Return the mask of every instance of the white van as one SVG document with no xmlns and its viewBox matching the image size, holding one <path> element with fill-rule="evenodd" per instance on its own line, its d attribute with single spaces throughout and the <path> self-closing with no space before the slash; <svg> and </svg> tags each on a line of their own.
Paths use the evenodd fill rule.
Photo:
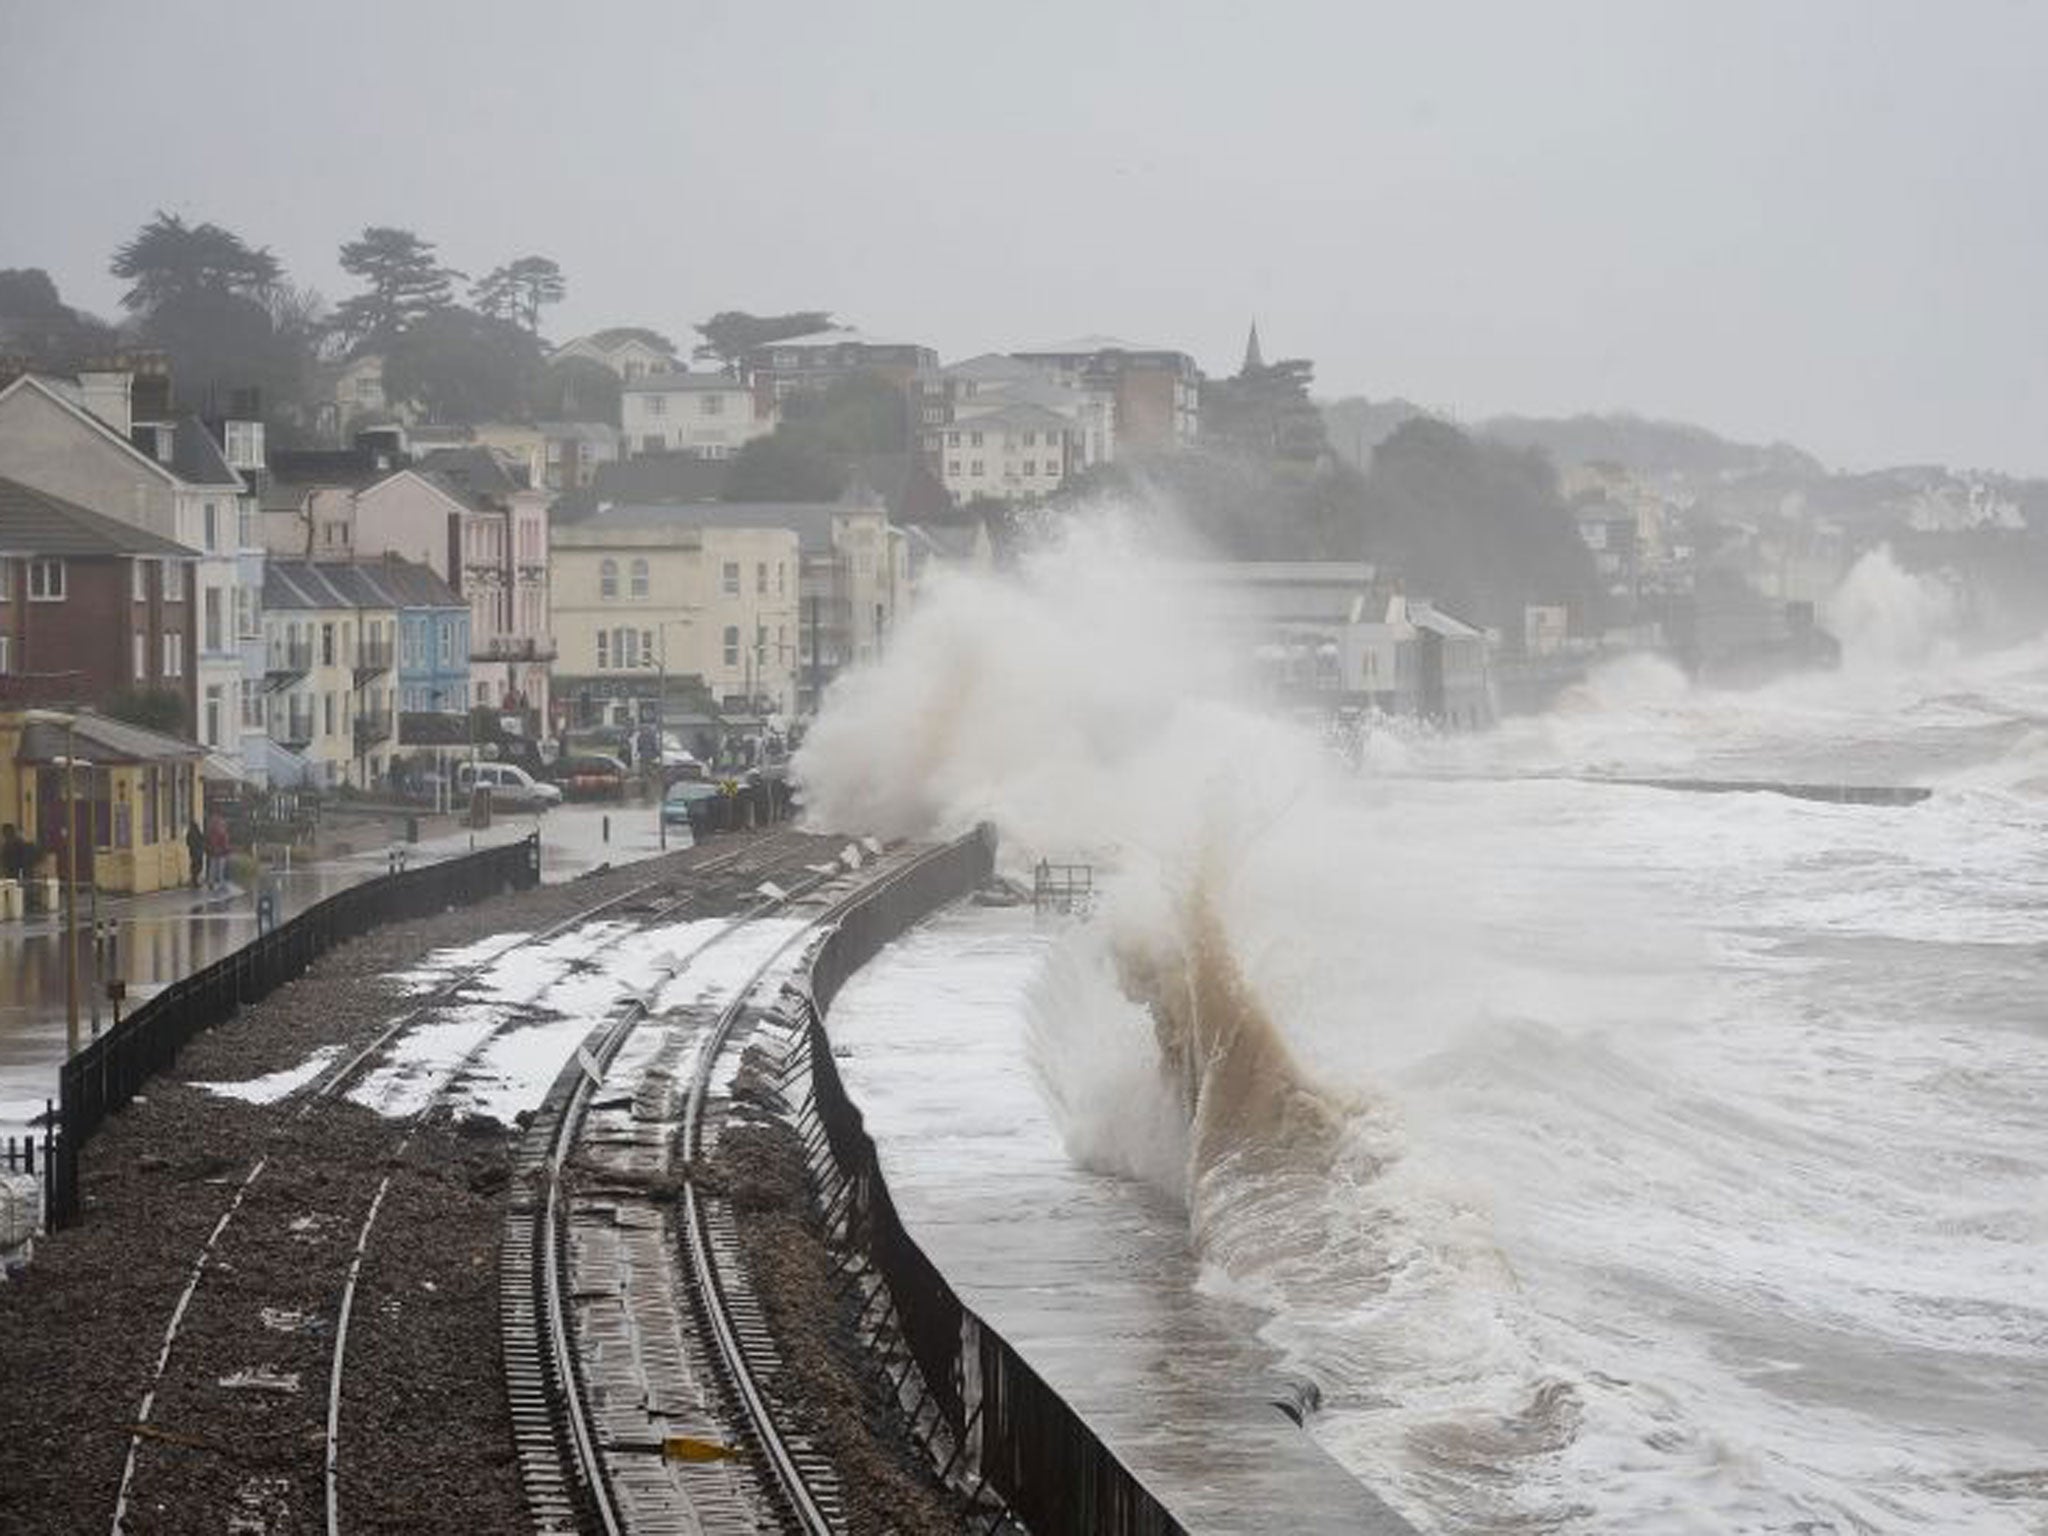
<svg viewBox="0 0 2048 1536">
<path fill-rule="evenodd" d="M 544 809 L 559 804 L 563 798 L 561 789 L 553 784 L 535 781 L 524 769 L 512 764 L 496 763 L 464 763 L 457 768 L 456 785 L 458 796 L 467 797 L 476 788 L 481 787 L 489 790 L 493 807 L 501 809 Z"/>
</svg>

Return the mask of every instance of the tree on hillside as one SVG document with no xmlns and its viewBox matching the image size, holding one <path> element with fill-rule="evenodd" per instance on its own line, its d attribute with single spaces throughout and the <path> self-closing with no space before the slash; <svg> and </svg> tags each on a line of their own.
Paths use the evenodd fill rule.
<svg viewBox="0 0 2048 1536">
<path fill-rule="evenodd" d="M 610 368 L 587 357 L 571 356 L 547 363 L 536 408 L 537 414 L 544 419 L 619 424 L 622 381 Z"/>
<path fill-rule="evenodd" d="M 729 368 L 752 349 L 777 341 L 804 335 L 828 328 L 833 324 L 831 313 L 823 311 L 802 311 L 773 316 L 756 316 L 742 311 L 725 311 L 694 327 L 704 339 L 694 350 L 693 357 L 700 359 L 714 359 Z"/>
<path fill-rule="evenodd" d="M 904 390 L 884 375 L 858 370 L 821 390 L 796 393 L 783 402 L 782 420 L 772 434 L 745 444 L 737 456 L 725 496 L 727 500 L 813 501 L 836 499 L 849 485 L 857 460 L 872 455 L 902 454 L 908 428 L 908 406 Z"/>
<path fill-rule="evenodd" d="M 254 388 L 260 392 L 266 417 L 289 416 L 305 397 L 318 334 L 300 321 L 306 295 L 286 284 L 282 265 L 265 250 L 253 247 L 238 235 L 210 222 L 191 226 L 161 210 L 112 255 L 109 271 L 133 284 L 122 300 L 134 316 L 137 339 L 168 354 L 179 405 L 202 412 L 224 407 L 231 392 Z"/>
<path fill-rule="evenodd" d="M 63 303 L 55 282 L 41 269 L 0 269 L 0 352 L 21 355 L 42 366 L 61 370 L 117 345 L 117 334 L 112 327 Z"/>
<path fill-rule="evenodd" d="M 1419 417 L 1402 425 L 1378 447 L 1364 485 L 1365 551 L 1406 576 L 1412 591 L 1437 599 L 1459 615 L 1519 637 L 1525 605 L 1566 603 L 1581 625 L 1597 617 L 1601 586 L 1593 562 L 1559 496 L 1554 469 L 1543 453 L 1476 440 L 1448 423 Z"/>
<path fill-rule="evenodd" d="M 454 282 L 464 275 L 441 264 L 435 256 L 435 246 L 409 230 L 385 226 L 366 227 L 360 239 L 343 244 L 340 253 L 341 268 L 364 283 L 368 291 L 345 300 L 335 311 L 334 324 L 355 351 L 382 347 L 428 315 L 450 307 Z"/>
<path fill-rule="evenodd" d="M 732 468 L 726 482 L 723 499 L 732 502 L 815 502 L 836 500 L 845 490 L 849 474 L 844 460 L 781 430 L 746 443 L 732 459 Z"/>
<path fill-rule="evenodd" d="M 160 211 L 113 254 L 109 269 L 111 274 L 134 285 L 122 297 L 123 308 L 140 315 L 152 314 L 168 303 L 202 294 L 234 294 L 257 299 L 283 276 L 280 263 L 266 250 L 249 247 L 238 235 L 210 222 L 188 227 L 180 217 Z"/>
<path fill-rule="evenodd" d="M 566 296 L 566 283 L 559 266 L 549 258 L 527 255 L 494 269 L 471 287 L 472 305 L 483 315 L 520 322 L 529 332 L 538 334 L 540 311 L 544 306 L 560 302 Z"/>
<path fill-rule="evenodd" d="M 1231 379 L 1205 381 L 1201 390 L 1202 434 L 1220 444 L 1269 462 L 1312 466 L 1330 451 L 1322 415 L 1312 399 L 1313 364 L 1305 359 L 1285 359 L 1268 365 L 1253 358 Z"/>
<path fill-rule="evenodd" d="M 519 324 L 449 305 L 424 312 L 388 340 L 384 356 L 384 387 L 388 398 L 415 402 L 432 422 L 453 424 L 528 419 L 541 392 L 543 363 L 538 341 Z"/>
</svg>

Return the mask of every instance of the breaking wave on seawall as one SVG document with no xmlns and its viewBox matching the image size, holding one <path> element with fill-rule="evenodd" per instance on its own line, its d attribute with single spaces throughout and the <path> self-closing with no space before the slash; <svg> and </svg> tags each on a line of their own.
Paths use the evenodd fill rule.
<svg viewBox="0 0 2048 1536">
<path fill-rule="evenodd" d="M 1431 1456 L 1498 1479 L 1506 1464 L 1555 1447 L 1570 1436 L 1571 1390 L 1503 1354 L 1490 1313 L 1512 1282 L 1477 1207 L 1404 1168 L 1401 1118 L 1393 1103 L 1328 1083 L 1292 1046 L 1244 945 L 1271 943 L 1274 881 L 1247 900 L 1237 878 L 1250 864 L 1327 865 L 1326 833 L 1354 789 L 1313 736 L 1232 703 L 1233 668 L 1175 613 L 1114 520 L 1083 528 L 1012 580 L 955 577 L 928 596 L 896 635 L 888 661 L 839 683 L 793 764 L 814 823 L 901 836 L 946 836 L 988 819 L 1000 830 L 1005 867 L 1025 876 L 1038 857 L 1093 859 L 1103 878 L 1098 916 L 1056 945 L 1029 999 L 1029 1060 L 1072 1158 L 1084 1167 L 1141 1180 L 1184 1202 L 1206 1283 L 1287 1321 L 1269 1337 L 1329 1400 L 1375 1390 L 1386 1360 L 1354 1346 L 1358 1315 L 1399 1303 L 1413 1354 L 1404 1375 L 1438 1378 L 1447 1406 Z M 1485 1410 L 1463 1423 L 1452 1382 L 1494 1378 Z"/>
<path fill-rule="evenodd" d="M 1925 1402 L 1914 1350 L 2020 1337 L 2027 1272 L 1950 1192 L 1895 1146 L 1976 1158 L 1973 1127 L 2030 1137 L 1991 1089 L 2032 1080 L 2024 1053 L 1987 1077 L 1966 1061 L 2004 1048 L 2000 1034 L 1922 1033 L 1896 996 L 1932 962 L 1995 1017 L 2007 982 L 1990 949 L 1935 950 L 1950 932 L 2027 934 L 2039 816 L 2028 806 L 2048 710 L 2048 646 L 1959 658 L 1939 591 L 1877 559 L 1843 588 L 1846 667 L 1737 696 L 1696 689 L 1666 664 L 1638 657 L 1596 674 L 1562 709 L 1482 737 L 1402 740 L 1388 775 L 1341 771 L 1318 738 L 1241 706 L 1229 659 L 1208 652 L 1118 521 L 1106 517 L 1009 578 L 944 581 L 907 618 L 884 661 L 837 683 L 794 766 L 815 824 L 921 838 L 996 823 L 1007 871 L 1025 876 L 1039 857 L 1096 864 L 1100 907 L 1053 942 L 1024 1002 L 1025 1055 L 1072 1161 L 1180 1201 L 1205 1287 L 1258 1308 L 1261 1337 L 1321 1390 L 1316 1436 L 1426 1530 L 2021 1529 L 2029 1452 L 2012 1427 L 1968 1459 L 1949 1430 L 1872 1409 L 1874 1381 L 1902 1401 Z M 1711 800 L 1574 784 L 1555 769 L 1887 776 L 1940 784 L 1933 807 L 1899 819 L 1760 797 Z M 1978 1375 L 2025 1384 L 2035 1357 L 2005 1343 L 1969 1357 Z M 1431 783 L 1431 768 L 1476 769 L 1499 784 Z M 1954 1408 L 1954 1426 L 1999 1419 L 1973 1402 Z M 1954 1050 L 1965 1059 L 1930 1078 L 1916 1065 Z M 1852 942 L 1857 964 L 1822 972 Z"/>
</svg>

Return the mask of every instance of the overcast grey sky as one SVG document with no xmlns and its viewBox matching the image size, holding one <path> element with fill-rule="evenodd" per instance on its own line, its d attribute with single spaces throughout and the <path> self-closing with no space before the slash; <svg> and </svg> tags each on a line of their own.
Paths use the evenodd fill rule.
<svg viewBox="0 0 2048 1536">
<path fill-rule="evenodd" d="M 229 225 L 334 300 L 350 291 L 334 250 L 370 222 L 413 226 L 471 273 L 532 251 L 562 263 L 571 298 L 546 321 L 555 339 L 608 323 L 648 323 L 679 339 L 717 309 L 829 308 L 869 330 L 926 341 L 949 358 L 1095 330 L 1184 347 L 1212 371 L 1231 371 L 1254 314 L 1269 354 L 1312 356 L 1324 394 L 1403 395 L 1463 415 L 1629 408 L 1751 438 L 1787 438 L 1844 468 L 1926 460 L 2048 474 L 2048 6 L 2025 3 L 1192 4 L 756 3 L 216 3 L 0 0 L 0 266 L 47 266 L 71 303 L 113 312 L 107 254 L 157 207 Z"/>
</svg>

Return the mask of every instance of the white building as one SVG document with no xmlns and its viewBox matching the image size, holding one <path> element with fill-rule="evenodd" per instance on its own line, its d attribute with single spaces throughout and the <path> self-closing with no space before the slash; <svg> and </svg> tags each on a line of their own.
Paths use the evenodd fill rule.
<svg viewBox="0 0 2048 1536">
<path fill-rule="evenodd" d="M 264 613 L 270 736 L 306 762 L 316 785 L 368 787 L 384 775 L 397 739 L 398 692 L 394 668 L 400 614 L 388 594 L 350 564 L 273 559 L 267 565 Z"/>
<path fill-rule="evenodd" d="M 961 504 L 978 499 L 1014 501 L 1037 499 L 1058 490 L 1081 465 L 1075 429 L 1066 418 L 1039 405 L 1015 404 L 976 414 L 940 430 L 926 429 L 923 436 L 926 459 L 949 493 Z"/>
<path fill-rule="evenodd" d="M 1053 411 L 1068 423 L 1068 437 L 1080 468 L 1112 461 L 1116 456 L 1116 404 L 1113 390 L 1086 385 L 1047 366 L 1009 355 L 990 353 L 949 365 L 942 370 L 943 413 L 935 418 L 928 398 L 924 414 L 924 424 L 963 422 L 1016 405 L 1033 405 Z"/>
<path fill-rule="evenodd" d="M 566 342 L 552 352 L 548 360 L 552 365 L 575 357 L 595 362 L 609 369 L 627 384 L 651 375 L 671 372 L 677 368 L 677 359 L 673 349 L 657 345 L 653 333 L 633 326 L 604 330 Z"/>
<path fill-rule="evenodd" d="M 678 452 L 705 458 L 728 458 L 749 441 L 772 432 L 777 418 L 771 398 L 766 404 L 749 386 L 723 374 L 678 372 L 651 375 L 628 384 L 621 393 L 621 441 L 627 453 Z"/>
</svg>

